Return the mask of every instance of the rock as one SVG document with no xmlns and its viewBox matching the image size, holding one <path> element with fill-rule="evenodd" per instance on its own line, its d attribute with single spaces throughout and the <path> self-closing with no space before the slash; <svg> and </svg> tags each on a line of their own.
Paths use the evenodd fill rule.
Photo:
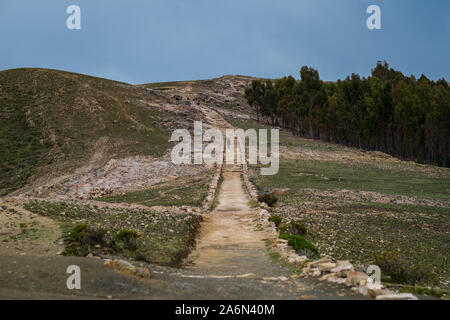
<svg viewBox="0 0 450 320">
<path fill-rule="evenodd" d="M 369 289 L 368 287 L 368 297 L 372 298 L 376 298 L 378 296 L 387 295 L 391 295 L 394 293 L 388 289 Z"/>
<path fill-rule="evenodd" d="M 324 281 L 329 279 L 330 278 L 335 276 L 334 274 L 330 273 L 324 275 L 317 280 L 322 281 Z"/>
<path fill-rule="evenodd" d="M 334 268 L 336 267 L 336 263 L 330 262 L 324 262 L 326 263 L 321 263 L 316 266 L 320 271 L 325 272 L 329 272 Z"/>
<path fill-rule="evenodd" d="M 113 120 L 113 124 L 117 124 L 118 122 L 118 120 Z"/>
<path fill-rule="evenodd" d="M 409 293 L 401 293 L 399 294 L 392 294 L 380 295 L 376 297 L 376 300 L 417 300 L 419 299 L 415 296 Z"/>
<path fill-rule="evenodd" d="M 105 266 L 109 267 L 123 271 L 129 272 L 137 276 L 144 278 L 148 278 L 150 277 L 150 273 L 148 269 L 141 267 L 136 267 L 132 265 L 132 264 L 125 260 L 118 260 L 114 259 L 114 260 L 107 259 L 104 263 Z"/>
<path fill-rule="evenodd" d="M 268 210 L 270 210 L 270 208 L 265 202 L 261 202 L 260 204 L 260 208 Z"/>
<path fill-rule="evenodd" d="M 317 277 L 321 275 L 323 273 L 319 270 L 314 270 L 316 271 L 313 271 L 311 275 L 315 277 Z"/>
<path fill-rule="evenodd" d="M 265 281 L 275 281 L 280 280 L 276 277 L 263 277 L 262 280 Z"/>
<path fill-rule="evenodd" d="M 289 255 L 288 262 L 291 263 L 300 264 L 304 262 L 307 258 L 304 256 L 299 256 L 295 254 L 290 256 Z"/>
<path fill-rule="evenodd" d="M 344 284 L 346 280 L 345 278 L 336 277 L 336 275 L 332 273 L 329 275 L 333 275 L 332 276 L 327 278 L 327 281 L 330 282 L 340 284 Z"/>
<path fill-rule="evenodd" d="M 254 278 L 255 276 L 255 274 L 253 273 L 246 273 L 248 274 L 238 275 L 237 278 Z"/>
<path fill-rule="evenodd" d="M 368 289 L 379 290 L 383 289 L 386 287 L 383 285 L 378 283 L 374 283 L 370 281 L 369 282 L 368 280 L 366 285 Z"/>
<path fill-rule="evenodd" d="M 347 275 L 345 284 L 348 286 L 358 286 L 361 280 L 363 280 L 367 281 L 368 275 L 362 272 L 356 272 L 352 271 L 354 272 L 348 272 Z"/>
<path fill-rule="evenodd" d="M 330 270 L 330 272 L 337 273 L 338 276 L 344 278 L 346 277 L 348 272 L 354 271 L 354 267 L 353 266 L 349 261 L 345 260 L 341 261 L 337 261 L 336 263 L 336 267 Z"/>
<path fill-rule="evenodd" d="M 312 262 L 308 263 L 309 266 L 314 267 L 318 265 L 319 264 L 332 262 L 331 258 L 327 257 L 324 257 L 320 259 Z"/>
<path fill-rule="evenodd" d="M 358 292 L 363 295 L 366 296 L 368 295 L 368 290 L 366 286 L 364 285 L 360 285 L 358 288 Z"/>
</svg>

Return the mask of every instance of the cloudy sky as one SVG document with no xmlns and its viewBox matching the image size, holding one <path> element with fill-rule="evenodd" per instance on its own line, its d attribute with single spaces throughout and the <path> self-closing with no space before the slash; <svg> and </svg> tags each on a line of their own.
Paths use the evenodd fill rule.
<svg viewBox="0 0 450 320">
<path fill-rule="evenodd" d="M 432 79 L 445 78 L 450 80 L 450 0 L 438 0 L 267 0 L 0 0 L 0 70 L 23 67 L 40 67 L 64 70 L 134 83 L 211 78 L 227 74 L 240 74 L 271 78 L 292 75 L 298 78 L 298 70 L 305 64 L 319 70 L 322 79 L 333 80 L 355 73 L 367 76 L 378 60 L 387 60 L 390 65 L 406 74 L 419 76 L 423 73 Z M 366 8 L 374 3 L 381 6 L 382 30 L 368 30 L 366 26 Z M 73 3 L 81 8 L 81 30 L 68 30 L 66 26 L 66 8 Z"/>
</svg>

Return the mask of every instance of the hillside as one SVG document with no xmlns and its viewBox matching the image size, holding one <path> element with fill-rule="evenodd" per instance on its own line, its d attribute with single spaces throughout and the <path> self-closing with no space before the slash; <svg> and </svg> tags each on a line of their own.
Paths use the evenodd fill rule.
<svg viewBox="0 0 450 320">
<path fill-rule="evenodd" d="M 172 130 L 176 127 L 188 127 L 194 118 L 202 115 L 189 109 L 190 118 L 186 118 L 183 107 L 169 109 L 172 98 L 155 94 L 150 90 L 108 80 L 60 71 L 37 69 L 17 69 L 0 72 L 0 156 L 0 195 L 16 190 L 37 179 L 43 177 L 47 180 L 52 176 L 86 165 L 98 165 L 113 158 L 131 157 L 137 155 L 159 157 L 165 153 L 170 145 L 168 141 Z"/>
</svg>

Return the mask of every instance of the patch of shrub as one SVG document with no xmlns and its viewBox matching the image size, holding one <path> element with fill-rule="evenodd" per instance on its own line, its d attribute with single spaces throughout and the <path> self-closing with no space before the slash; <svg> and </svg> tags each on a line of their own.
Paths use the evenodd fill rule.
<svg viewBox="0 0 450 320">
<path fill-rule="evenodd" d="M 137 232 L 133 230 L 120 230 L 115 236 L 113 240 L 114 245 L 119 251 L 123 249 L 131 251 L 135 251 L 137 248 L 137 240 L 139 236 Z"/>
<path fill-rule="evenodd" d="M 259 203 L 256 200 L 252 199 L 248 201 L 247 204 L 250 208 L 255 208 L 259 207 Z"/>
<path fill-rule="evenodd" d="M 320 257 L 320 255 L 318 249 L 309 241 L 303 237 L 299 235 L 292 234 L 281 233 L 280 238 L 288 241 L 289 246 L 293 247 L 296 252 L 300 254 L 305 255 L 310 258 L 316 258 Z"/>
<path fill-rule="evenodd" d="M 269 219 L 267 220 L 270 222 L 272 222 L 276 225 L 277 229 L 280 225 L 282 221 L 281 217 L 277 215 L 271 215 Z"/>
<path fill-rule="evenodd" d="M 379 254 L 375 253 L 373 255 L 373 264 L 377 265 L 379 266 L 384 277 L 388 276 L 393 282 L 397 283 L 413 285 L 420 283 L 424 283 L 431 284 L 429 283 L 437 284 L 438 280 L 431 267 L 422 264 L 416 263 L 413 264 L 408 262 L 406 258 L 401 256 L 396 251 L 385 251 Z"/>
<path fill-rule="evenodd" d="M 289 233 L 297 235 L 303 236 L 307 235 L 307 228 L 302 224 L 294 220 L 291 220 L 288 226 Z"/>
<path fill-rule="evenodd" d="M 77 224 L 71 231 L 66 239 L 67 246 L 63 253 L 65 255 L 84 256 L 91 252 L 96 245 L 104 246 L 105 242 L 104 236 L 106 232 L 102 229 L 94 229 L 89 227 L 85 224 Z"/>
<path fill-rule="evenodd" d="M 278 200 L 277 196 L 273 193 L 263 193 L 265 194 L 260 194 L 258 197 L 258 201 L 261 202 L 265 202 L 269 207 L 273 207 L 277 202 Z"/>
</svg>

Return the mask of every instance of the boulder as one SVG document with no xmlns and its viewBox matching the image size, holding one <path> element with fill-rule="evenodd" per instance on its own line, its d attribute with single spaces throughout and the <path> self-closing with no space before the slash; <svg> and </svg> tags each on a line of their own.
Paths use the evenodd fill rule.
<svg viewBox="0 0 450 320">
<path fill-rule="evenodd" d="M 348 286 L 358 286 L 361 280 L 367 281 L 368 275 L 362 272 L 357 272 L 351 271 L 353 272 L 348 272 L 347 275 L 345 284 Z"/>
<path fill-rule="evenodd" d="M 341 277 L 346 277 L 346 273 L 351 272 L 349 271 L 354 271 L 354 268 L 352 264 L 347 260 L 341 260 L 336 262 L 336 267 L 329 271 L 335 273 L 336 273 Z"/>
</svg>

